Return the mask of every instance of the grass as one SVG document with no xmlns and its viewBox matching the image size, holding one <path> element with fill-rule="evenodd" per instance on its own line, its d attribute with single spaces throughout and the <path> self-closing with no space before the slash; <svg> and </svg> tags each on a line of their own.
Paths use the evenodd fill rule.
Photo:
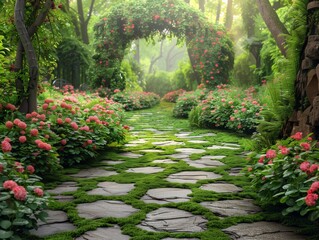
<svg viewBox="0 0 319 240">
<path fill-rule="evenodd" d="M 227 156 L 221 160 L 227 165 L 214 168 L 199 169 L 190 166 L 183 161 L 171 158 L 178 163 L 174 164 L 154 164 L 154 160 L 170 158 L 166 155 L 174 154 L 174 148 L 202 148 L 223 143 L 240 143 L 249 141 L 249 137 L 242 135 L 237 135 L 221 131 L 213 131 L 217 136 L 201 138 L 209 142 L 203 145 L 190 143 L 185 139 L 177 138 L 175 134 L 182 132 L 190 132 L 194 136 L 211 132 L 213 130 L 191 129 L 187 120 L 173 118 L 172 113 L 173 104 L 163 102 L 152 109 L 136 111 L 127 113 L 127 124 L 133 127 L 131 134 L 127 136 L 127 142 L 144 138 L 147 142 L 136 147 L 130 147 L 123 145 L 114 145 L 106 151 L 100 154 L 99 158 L 87 162 L 79 166 L 63 170 L 59 176 L 52 176 L 50 182 L 46 183 L 48 187 L 52 188 L 64 181 L 76 181 L 79 187 L 77 191 L 65 193 L 74 197 L 73 201 L 64 203 L 52 201 L 50 208 L 54 210 L 61 210 L 66 212 L 70 220 L 78 229 L 65 233 L 56 234 L 45 238 L 47 240 L 71 240 L 82 235 L 87 231 L 116 224 L 120 226 L 123 233 L 129 235 L 132 240 L 158 240 L 166 237 L 179 238 L 197 238 L 203 240 L 228 240 L 229 236 L 220 230 L 242 222 L 252 222 L 264 220 L 281 221 L 291 225 L 303 226 L 301 231 L 309 233 L 315 233 L 313 225 L 308 222 L 297 217 L 292 219 L 282 217 L 277 209 L 267 210 L 261 213 L 244 216 L 220 218 L 199 204 L 200 202 L 230 199 L 255 198 L 256 194 L 250 187 L 250 179 L 246 176 L 229 176 L 229 169 L 236 167 L 245 168 L 247 161 L 242 153 L 246 149 L 234 150 L 207 150 L 206 155 L 220 155 Z M 208 221 L 206 231 L 197 233 L 147 232 L 135 226 L 145 219 L 146 214 L 163 206 L 185 210 L 205 217 Z M 127 218 L 105 218 L 89 220 L 80 218 L 75 207 L 79 204 L 99 200 L 120 200 L 140 210 Z M 169 187 L 192 189 L 191 201 L 180 203 L 169 203 L 164 205 L 143 203 L 140 199 L 149 189 Z M 193 171 L 195 170 L 204 170 L 220 174 L 223 178 L 216 180 L 201 180 L 194 184 L 186 183 L 172 183 L 164 179 L 171 174 L 183 171 Z M 94 189 L 98 182 L 111 181 L 119 183 L 135 183 L 135 188 L 126 195 L 120 196 L 108 196 L 88 195 L 87 191 Z M 67 174 L 75 173 L 81 169 L 100 166 L 112 171 L 116 171 L 118 175 L 88 179 L 72 178 Z M 235 193 L 219 193 L 202 190 L 198 187 L 206 183 L 212 183 L 217 181 L 232 183 L 242 188 L 243 192 Z M 126 169 L 144 166 L 158 166 L 164 168 L 163 172 L 152 174 L 127 173 Z M 163 153 L 143 153 L 142 157 L 136 159 L 124 157 L 118 154 L 125 152 L 140 153 L 144 149 L 152 149 L 163 150 Z M 184 146 L 174 146 L 164 147 L 151 145 L 153 141 L 171 140 L 184 142 Z M 116 165 L 107 165 L 101 162 L 104 160 L 123 160 L 123 163 Z M 198 159 L 205 154 L 192 154 L 191 160 Z M 156 130 L 164 132 L 156 134 Z M 60 181 L 53 181 L 54 177 Z M 33 235 L 30 239 L 37 239 Z M 138 136 L 133 133 L 140 132 Z"/>
</svg>

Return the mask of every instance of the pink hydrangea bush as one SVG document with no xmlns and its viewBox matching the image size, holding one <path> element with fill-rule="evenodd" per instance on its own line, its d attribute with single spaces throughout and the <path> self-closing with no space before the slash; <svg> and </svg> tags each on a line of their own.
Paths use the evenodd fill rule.
<svg viewBox="0 0 319 240">
<path fill-rule="evenodd" d="M 0 239 L 20 239 L 19 236 L 28 229 L 33 229 L 37 227 L 37 219 L 44 221 L 47 216 L 45 210 L 50 197 L 45 193 L 43 189 L 43 184 L 40 182 L 41 178 L 36 175 L 37 169 L 31 165 L 24 165 L 10 156 L 10 153 L 0 153 Z"/>
<path fill-rule="evenodd" d="M 319 218 L 319 203 L 318 199 L 319 189 L 319 162 L 318 158 L 319 154 L 318 143 L 309 136 L 303 137 L 301 132 L 297 132 L 286 140 L 279 141 L 276 145 L 269 149 L 264 154 L 258 155 L 250 159 L 256 164 L 248 168 L 250 176 L 252 179 L 253 187 L 257 190 L 257 195 L 261 203 L 265 205 L 272 205 L 283 204 L 284 207 L 283 214 L 286 215 L 293 212 L 299 212 L 302 216 L 307 215 L 313 221 Z"/>
<path fill-rule="evenodd" d="M 186 92 L 187 91 L 183 89 L 179 89 L 179 90 L 172 91 L 165 94 L 162 99 L 163 99 L 163 101 L 176 103 L 177 100 L 179 96 Z"/>
</svg>

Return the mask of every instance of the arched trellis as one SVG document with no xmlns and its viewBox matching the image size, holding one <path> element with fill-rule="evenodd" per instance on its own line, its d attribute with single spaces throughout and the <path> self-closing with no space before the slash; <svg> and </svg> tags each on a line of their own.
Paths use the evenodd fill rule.
<svg viewBox="0 0 319 240">
<path fill-rule="evenodd" d="M 222 27 L 209 23 L 202 13 L 179 0 L 134 0 L 132 1 L 119 4 L 111 8 L 107 16 L 100 21 L 95 27 L 95 35 L 96 53 L 94 57 L 96 61 L 95 80 L 98 85 L 102 83 L 107 87 L 112 89 L 119 88 L 124 88 L 124 83 L 118 80 L 116 76 L 121 62 L 125 55 L 125 51 L 130 45 L 133 40 L 142 38 L 151 39 L 156 35 L 164 37 L 176 37 L 181 41 L 185 40 L 193 69 L 197 77 L 196 82 L 203 83 L 209 88 L 228 81 L 229 74 L 233 66 L 234 58 L 232 43 Z"/>
</svg>

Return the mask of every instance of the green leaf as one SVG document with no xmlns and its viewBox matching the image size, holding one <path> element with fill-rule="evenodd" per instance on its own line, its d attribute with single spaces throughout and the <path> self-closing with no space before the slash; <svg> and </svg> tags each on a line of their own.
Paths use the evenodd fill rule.
<svg viewBox="0 0 319 240">
<path fill-rule="evenodd" d="M 3 196 L 0 197 L 0 202 L 3 201 L 4 201 L 10 198 L 11 197 L 9 193 L 4 195 L 3 193 Z"/>
<path fill-rule="evenodd" d="M 12 224 L 16 226 L 21 226 L 26 225 L 30 224 L 28 223 L 30 222 L 24 219 L 20 218 L 21 219 L 15 219 Z"/>
<path fill-rule="evenodd" d="M 6 239 L 10 238 L 13 234 L 13 232 L 12 231 L 8 231 L 0 230 L 0 239 Z"/>
<path fill-rule="evenodd" d="M 10 228 L 12 224 L 11 223 L 9 220 L 3 220 L 1 221 L 0 222 L 0 226 L 2 229 L 6 229 Z"/>
<path fill-rule="evenodd" d="M 299 191 L 295 189 L 293 190 L 288 191 L 284 194 L 287 196 L 291 195 Z"/>
<path fill-rule="evenodd" d="M 6 208 L 8 209 L 4 209 L 1 213 L 1 215 L 11 215 L 16 213 L 16 211 L 12 209 Z"/>
</svg>

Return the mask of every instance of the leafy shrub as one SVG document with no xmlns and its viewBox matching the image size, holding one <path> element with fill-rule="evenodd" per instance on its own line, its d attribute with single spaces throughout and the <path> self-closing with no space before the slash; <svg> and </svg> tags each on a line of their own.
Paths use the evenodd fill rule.
<svg viewBox="0 0 319 240">
<path fill-rule="evenodd" d="M 173 112 L 173 116 L 179 118 L 188 118 L 189 113 L 192 109 L 198 105 L 199 101 L 194 92 L 185 92 L 185 93 L 179 96 L 174 107 Z"/>
<path fill-rule="evenodd" d="M 252 160 L 254 164 L 252 168 L 250 168 L 253 187 L 258 192 L 258 196 L 261 203 L 267 205 L 274 205 L 283 204 L 285 208 L 282 213 L 286 215 L 293 212 L 298 212 L 303 216 L 307 214 L 312 221 L 319 219 L 319 203 L 318 199 L 319 187 L 319 172 L 318 174 L 319 164 L 318 160 L 319 150 L 316 148 L 317 142 L 312 140 L 309 136 L 302 138 L 302 133 L 298 132 L 285 140 L 280 141 L 264 154 L 253 157 Z"/>
<path fill-rule="evenodd" d="M 244 132 L 249 133 L 254 132 L 258 123 L 258 119 L 260 119 L 260 111 L 263 109 L 258 101 L 254 98 L 255 88 L 250 88 L 245 91 L 234 88 L 230 89 L 227 85 L 219 85 L 218 90 L 210 92 L 207 96 L 196 108 L 196 110 L 192 110 L 190 114 L 191 125 L 209 128 L 221 128 L 230 129 L 239 132 Z"/>
<path fill-rule="evenodd" d="M 171 102 L 176 103 L 177 100 L 179 96 L 186 92 L 184 89 L 180 89 L 178 90 L 172 91 L 165 94 L 162 99 L 167 102 Z"/>
<path fill-rule="evenodd" d="M 43 211 L 46 209 L 49 197 L 44 192 L 40 182 L 41 178 L 35 175 L 34 172 L 39 170 L 30 165 L 26 166 L 16 161 L 7 153 L 4 154 L 0 153 L 0 239 L 22 239 L 19 237 L 25 230 L 37 228 L 37 219 L 44 221 L 47 214 Z M 2 149 L 4 148 L 5 144 L 2 144 Z"/>
<path fill-rule="evenodd" d="M 140 109 L 150 108 L 154 106 L 160 102 L 160 98 L 157 94 L 150 92 L 126 92 L 116 91 L 116 93 L 112 96 L 112 100 L 116 102 L 121 103 L 126 111 L 130 111 Z"/>
</svg>

